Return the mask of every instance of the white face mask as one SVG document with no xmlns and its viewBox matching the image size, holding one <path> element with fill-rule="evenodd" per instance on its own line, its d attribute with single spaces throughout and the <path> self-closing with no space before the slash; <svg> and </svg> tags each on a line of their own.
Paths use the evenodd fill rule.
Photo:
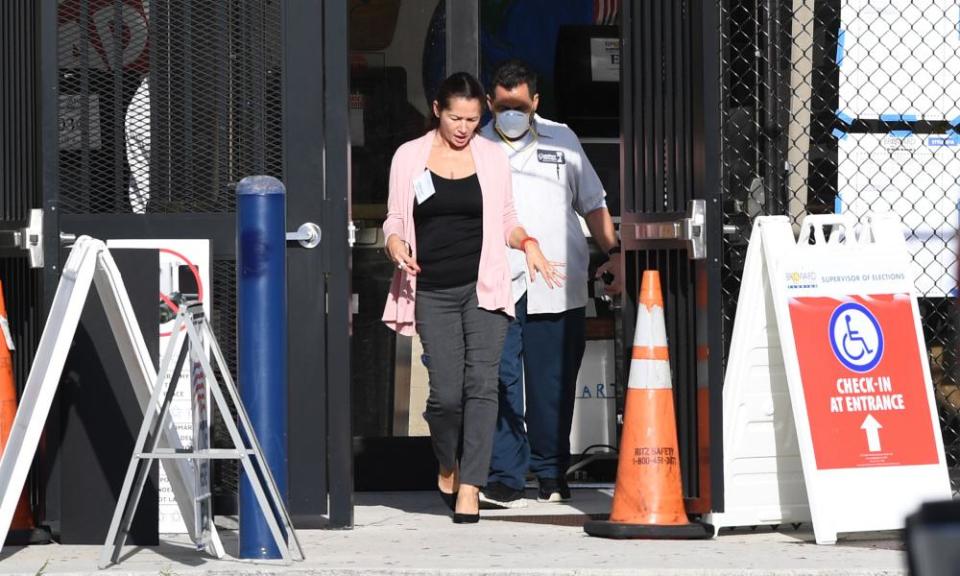
<svg viewBox="0 0 960 576">
<path fill-rule="evenodd" d="M 513 139 L 521 138 L 530 128 L 530 116 L 523 112 L 516 110 L 507 110 L 496 114 L 496 126 L 501 133 L 508 138 Z"/>
</svg>

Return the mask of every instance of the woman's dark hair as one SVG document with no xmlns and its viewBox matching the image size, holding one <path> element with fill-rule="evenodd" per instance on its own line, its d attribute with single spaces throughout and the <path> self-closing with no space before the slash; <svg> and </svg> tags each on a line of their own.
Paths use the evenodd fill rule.
<svg viewBox="0 0 960 576">
<path fill-rule="evenodd" d="M 482 103 L 484 99 L 485 94 L 482 86 L 476 78 L 470 74 L 465 72 L 457 72 L 447 77 L 439 86 L 435 99 L 441 110 L 445 110 L 449 109 L 451 100 L 455 98 L 462 98 L 470 100 L 476 99 Z"/>
<path fill-rule="evenodd" d="M 509 91 L 520 85 L 527 84 L 531 97 L 537 94 L 537 87 L 538 75 L 524 62 L 518 59 L 513 59 L 502 62 L 498 65 L 494 71 L 490 85 L 491 96 L 498 85 Z"/>
</svg>

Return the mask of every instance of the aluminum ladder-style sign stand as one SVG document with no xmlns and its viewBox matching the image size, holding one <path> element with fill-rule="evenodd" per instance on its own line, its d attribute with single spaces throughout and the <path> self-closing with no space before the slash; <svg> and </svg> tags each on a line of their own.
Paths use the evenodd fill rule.
<svg viewBox="0 0 960 576">
<path fill-rule="evenodd" d="M 238 459 L 241 463 L 282 558 L 288 564 L 291 560 L 291 548 L 296 552 L 297 560 L 302 560 L 304 555 L 289 515 L 253 430 L 247 412 L 242 404 L 225 359 L 199 302 L 190 302 L 182 305 L 177 315 L 170 340 L 161 362 L 151 400 L 144 418 L 100 559 L 100 569 L 117 562 L 154 460 L 187 459 L 194 463 L 198 474 L 202 474 L 200 467 L 202 462 L 217 459 Z M 225 424 L 234 447 L 225 449 L 210 448 L 207 441 L 197 442 L 189 449 L 158 448 L 160 433 L 169 418 L 169 409 L 184 362 L 189 357 L 193 368 L 192 394 L 205 395 L 204 387 L 208 387 Z M 202 536 L 212 529 L 213 521 L 208 494 L 198 494 L 196 532 Z M 236 409 L 240 430 L 232 417 L 221 387 L 204 347 L 205 342 L 212 352 L 227 393 Z M 166 393 L 162 394 L 162 384 L 167 374 L 171 377 Z M 210 419 L 206 417 L 206 430 L 195 431 L 208 437 Z M 175 356 L 177 365 L 170 371 Z"/>
<path fill-rule="evenodd" d="M 91 285 L 95 285 L 130 381 L 142 410 L 147 411 L 156 378 L 156 372 L 118 269 L 104 242 L 83 235 L 76 241 L 65 263 L 53 302 L 20 401 L 7 444 L 0 460 L 0 547 L 5 540 L 21 493 L 62 375 L 64 365 L 78 326 Z M 193 476 L 193 466 L 186 460 L 163 461 L 163 465 L 181 514 L 194 543 L 201 540 L 190 519 L 195 517 L 193 484 L 186 481 Z M 168 418 L 160 430 L 167 445 L 174 450 L 181 449 L 181 442 L 173 421 Z M 223 548 L 213 524 L 205 547 L 215 556 L 222 557 Z"/>
</svg>

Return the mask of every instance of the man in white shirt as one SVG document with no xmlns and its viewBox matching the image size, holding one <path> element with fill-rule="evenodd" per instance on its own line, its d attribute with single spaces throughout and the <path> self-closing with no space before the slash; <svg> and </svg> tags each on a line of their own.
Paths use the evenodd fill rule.
<svg viewBox="0 0 960 576">
<path fill-rule="evenodd" d="M 574 408 L 576 380 L 585 348 L 585 308 L 588 296 L 589 249 L 579 219 L 584 218 L 593 239 L 610 258 L 596 273 L 610 272 L 614 280 L 607 285 L 607 294 L 617 294 L 622 290 L 619 242 L 605 200 L 605 192 L 575 133 L 566 126 L 540 117 L 536 113 L 539 102 L 536 74 L 524 63 L 513 59 L 500 65 L 493 76 L 487 102 L 495 119 L 482 128 L 481 135 L 499 143 L 511 160 L 514 201 L 519 218 L 549 260 L 567 275 L 563 287 L 550 289 L 539 276 L 531 283 L 522 252 L 510 250 L 516 318 L 510 323 L 501 359 L 499 414 L 488 483 L 481 493 L 481 500 L 486 506 L 525 507 L 524 488 L 528 470 L 539 479 L 539 502 L 559 502 L 571 498 L 564 476 L 570 460 L 570 433 Z"/>
</svg>

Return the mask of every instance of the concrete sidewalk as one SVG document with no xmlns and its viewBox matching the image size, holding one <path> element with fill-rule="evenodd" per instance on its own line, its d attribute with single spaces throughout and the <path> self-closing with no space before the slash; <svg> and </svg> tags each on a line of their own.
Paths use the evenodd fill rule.
<svg viewBox="0 0 960 576">
<path fill-rule="evenodd" d="M 398 575 L 627 575 L 819 575 L 906 575 L 898 533 L 884 533 L 842 540 L 837 546 L 816 546 L 808 526 L 775 531 L 768 527 L 721 532 L 718 538 L 705 541 L 611 541 L 587 537 L 580 527 L 589 514 L 608 512 L 611 492 L 605 489 L 575 489 L 573 506 L 533 503 L 523 510 L 485 511 L 479 525 L 455 525 L 435 492 L 357 494 L 356 525 L 354 530 L 298 531 L 307 559 L 289 566 L 210 559 L 194 551 L 181 536 L 154 548 L 125 548 L 121 563 L 105 571 L 109 574 L 167 576 L 193 574 Z M 0 559 L 0 574 L 86 575 L 96 573 L 100 546 L 48 546 L 5 549 Z M 228 554 L 236 551 L 235 532 L 223 531 Z"/>
</svg>

